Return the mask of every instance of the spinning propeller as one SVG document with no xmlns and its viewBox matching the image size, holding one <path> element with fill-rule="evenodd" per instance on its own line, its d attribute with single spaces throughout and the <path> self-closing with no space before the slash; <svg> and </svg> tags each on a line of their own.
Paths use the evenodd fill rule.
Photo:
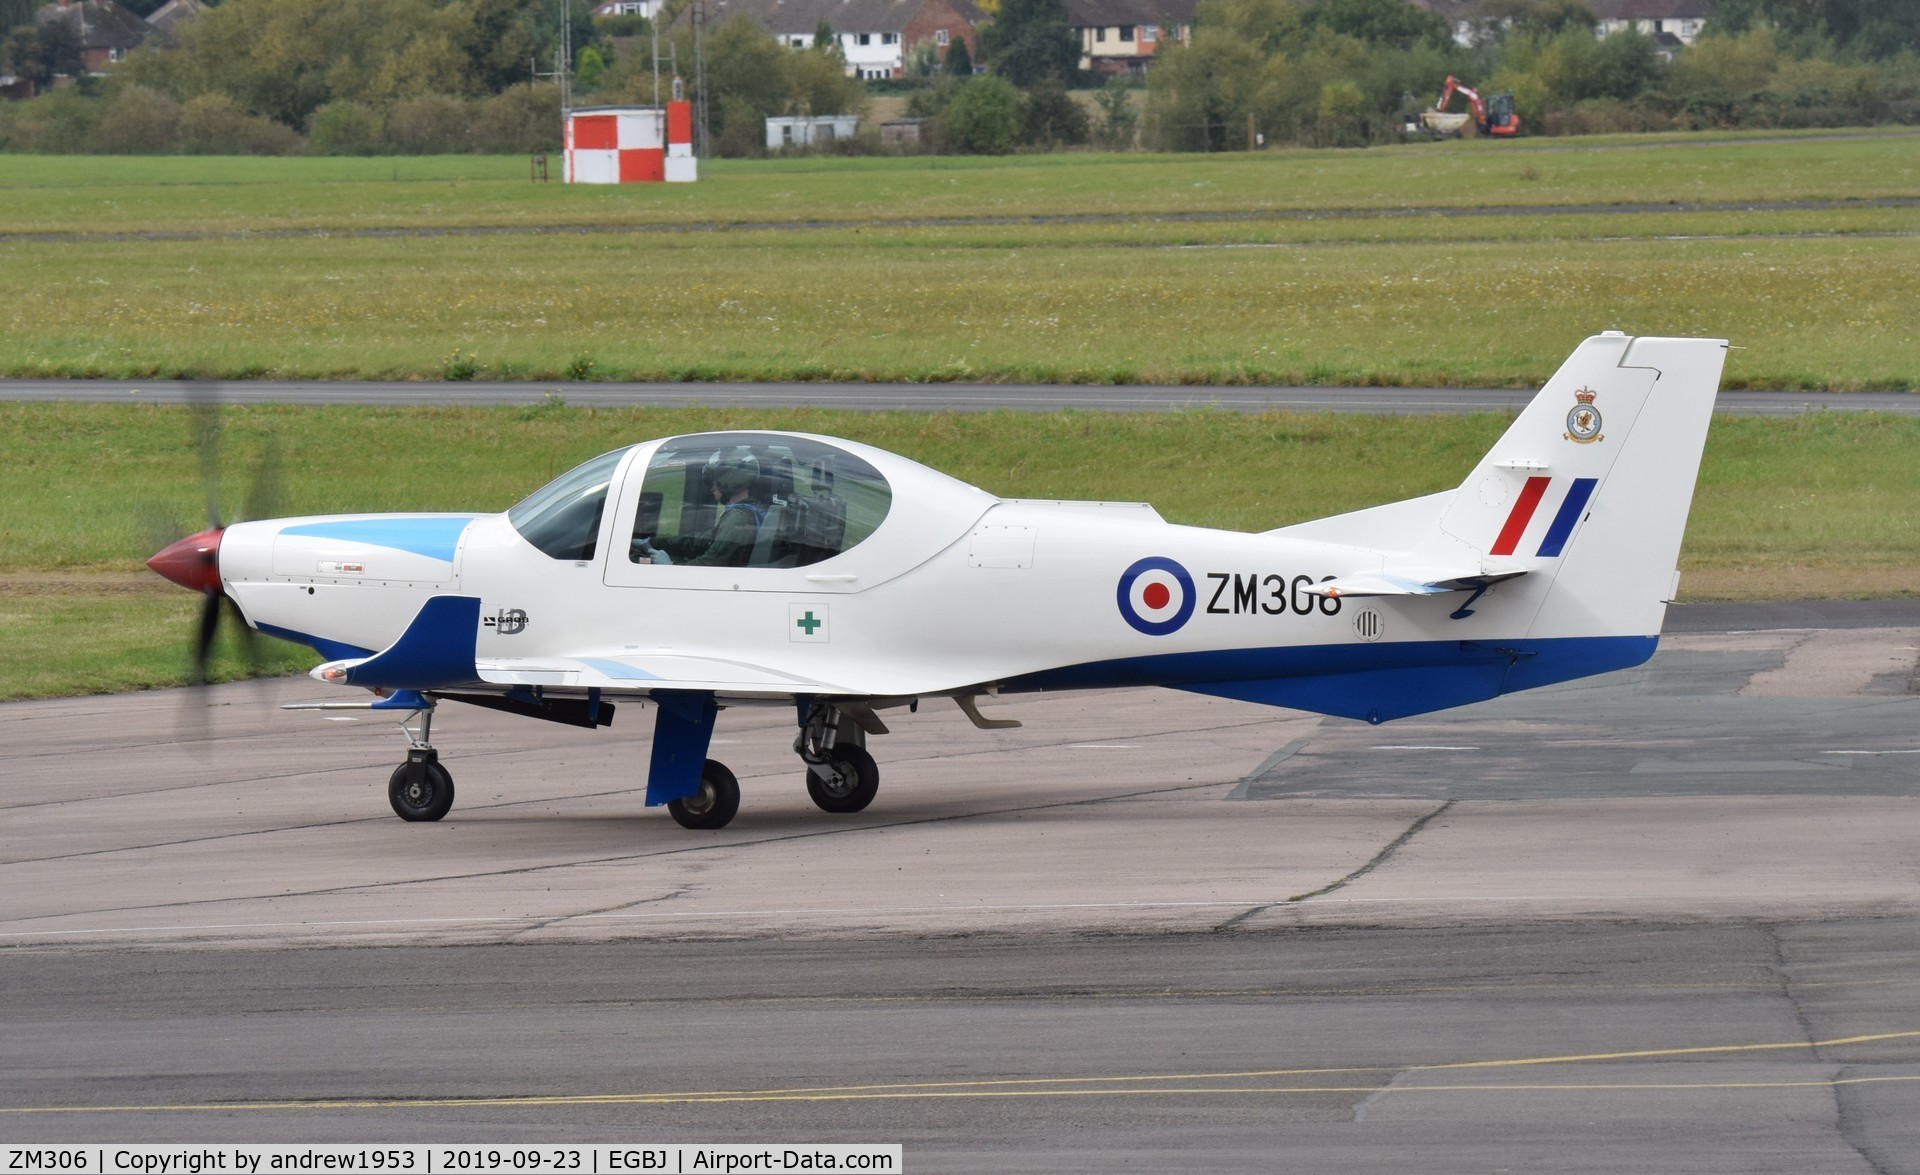
<svg viewBox="0 0 1920 1175">
<path fill-rule="evenodd" d="M 204 385 L 189 388 L 194 443 L 199 455 L 206 508 L 206 529 L 169 542 L 145 563 L 150 569 L 172 582 L 201 593 L 204 598 L 193 646 L 190 682 L 205 685 L 223 608 L 235 622 L 249 674 L 257 675 L 263 664 L 254 631 L 248 626 L 235 601 L 223 591 L 217 556 L 225 527 L 219 507 L 221 439 L 223 424 L 218 406 Z M 281 498 L 280 462 L 277 447 L 270 438 L 254 469 L 242 509 L 241 520 L 274 517 Z M 162 520 L 160 524 L 176 535 L 183 528 L 174 520 Z"/>
</svg>

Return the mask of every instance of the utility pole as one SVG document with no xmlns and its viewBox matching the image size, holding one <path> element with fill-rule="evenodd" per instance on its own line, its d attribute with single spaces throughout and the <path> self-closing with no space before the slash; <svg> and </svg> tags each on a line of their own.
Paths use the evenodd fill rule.
<svg viewBox="0 0 1920 1175">
<path fill-rule="evenodd" d="M 695 64 L 695 79 L 696 95 L 694 109 L 694 152 L 696 157 L 703 158 L 709 154 L 708 116 L 708 96 L 704 76 L 703 42 L 706 17 L 705 0 L 692 0 Z"/>
<path fill-rule="evenodd" d="M 556 71 L 558 75 L 563 125 L 571 109 L 571 76 L 572 60 L 570 0 L 561 0 L 560 9 L 561 20 L 560 41 Z"/>
</svg>

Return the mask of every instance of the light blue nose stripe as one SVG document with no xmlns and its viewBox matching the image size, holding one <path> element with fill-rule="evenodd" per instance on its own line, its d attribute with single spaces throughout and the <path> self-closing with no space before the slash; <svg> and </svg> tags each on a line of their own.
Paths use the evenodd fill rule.
<svg viewBox="0 0 1920 1175">
<path fill-rule="evenodd" d="M 352 542 L 400 550 L 451 563 L 454 557 L 460 535 L 473 520 L 473 516 L 447 517 L 393 517 L 311 523 L 283 528 L 282 534 L 314 537 Z"/>
</svg>

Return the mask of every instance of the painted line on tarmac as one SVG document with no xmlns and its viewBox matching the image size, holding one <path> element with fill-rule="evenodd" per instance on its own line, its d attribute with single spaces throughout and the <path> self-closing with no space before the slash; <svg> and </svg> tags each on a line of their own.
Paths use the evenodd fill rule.
<svg viewBox="0 0 1920 1175">
<path fill-rule="evenodd" d="M 84 1106 L 0 1107 L 0 1114 L 179 1113 L 310 1110 L 541 1107 L 584 1105 L 677 1105 L 710 1103 L 1080 1097 L 1470 1092 L 1540 1092 L 1791 1089 L 1920 1082 L 1920 1074 L 1768 1081 L 1683 1082 L 1561 1082 L 1518 1085 L 1489 1083 L 1398 1086 L 1391 1083 L 1407 1075 L 1465 1070 L 1804 1050 L 1920 1038 L 1920 1031 L 1899 1031 L 1813 1041 L 1703 1046 L 1430 1064 L 1266 1069 L 1191 1073 L 1052 1077 L 737 1090 L 423 1098 L 309 1099 Z M 1391 1073 L 1389 1080 L 1360 1085 L 1203 1085 L 1170 1083 L 1273 1081 L 1277 1079 Z"/>
<path fill-rule="evenodd" d="M 633 1095 L 472 1099 L 181 1104 L 177 1105 L 19 1108 L 0 1107 L 0 1114 L 101 1114 L 230 1113 L 238 1111 L 399 1110 L 486 1108 L 541 1108 L 561 1106 L 672 1106 L 782 1102 L 935 1101 L 1139 1097 L 1320 1095 L 1407 1095 L 1425 1093 L 1555 1093 L 1706 1091 L 1749 1092 L 1759 1090 L 1823 1089 L 1889 1083 L 1920 1083 L 1920 1075 L 1883 1076 L 1763 1082 L 1632 1082 L 1525 1084 L 1457 1084 L 1424 1086 L 1342 1085 L 1277 1086 L 1176 1086 L 1152 1088 L 1092 1088 L 868 1093 Z"/>
</svg>

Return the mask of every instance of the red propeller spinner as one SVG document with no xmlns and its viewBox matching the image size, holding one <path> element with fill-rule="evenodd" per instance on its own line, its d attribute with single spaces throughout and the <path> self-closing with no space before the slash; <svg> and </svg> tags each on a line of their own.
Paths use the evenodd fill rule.
<svg viewBox="0 0 1920 1175">
<path fill-rule="evenodd" d="M 214 593 L 220 591 L 220 577 L 218 567 L 218 550 L 225 527 L 217 527 L 178 540 L 151 557 L 146 565 L 157 574 L 178 585 L 201 593 Z"/>
</svg>

